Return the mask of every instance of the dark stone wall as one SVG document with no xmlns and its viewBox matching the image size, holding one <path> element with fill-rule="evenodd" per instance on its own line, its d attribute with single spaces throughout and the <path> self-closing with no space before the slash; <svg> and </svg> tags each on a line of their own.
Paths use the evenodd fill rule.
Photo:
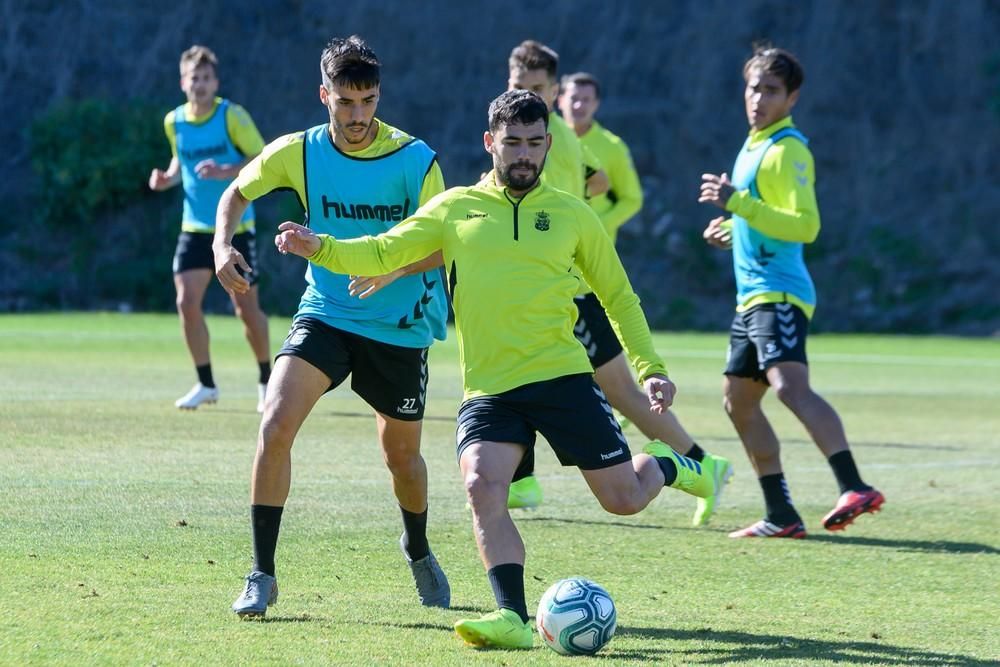
<svg viewBox="0 0 1000 667">
<path fill-rule="evenodd" d="M 5 211 L 0 240 L 11 239 L 30 219 L 32 197 L 46 192 L 32 174 L 26 129 L 31 120 L 57 102 L 93 96 L 161 103 L 164 111 L 183 100 L 177 85 L 177 56 L 193 42 L 209 44 L 220 57 L 221 93 L 247 106 L 267 139 L 325 121 L 317 97 L 319 53 L 330 36 L 360 33 L 385 62 L 381 118 L 424 139 L 438 151 L 448 184 L 468 184 L 488 165 L 480 140 L 487 104 L 505 85 L 507 53 L 526 37 L 547 42 L 561 54 L 563 71 L 590 70 L 606 84 L 600 120 L 629 142 L 644 185 L 648 204 L 622 231 L 619 248 L 652 323 L 659 328 L 725 329 L 732 309 L 733 288 L 728 256 L 706 248 L 699 234 L 714 211 L 695 202 L 701 172 L 728 170 L 746 132 L 740 69 L 753 40 L 766 38 L 797 53 L 806 67 L 806 81 L 794 119 L 813 140 L 823 231 L 806 253 L 820 294 L 816 329 L 991 334 L 1000 330 L 1000 262 L 998 151 L 1000 140 L 1000 3 L 988 0 L 838 1 L 717 0 L 607 3 L 593 0 L 505 3 L 394 0 L 362 3 L 266 0 L 250 3 L 177 0 L 171 3 L 65 0 L 0 0 L 0 91 L 6 122 L 0 124 L 0 200 Z M 46 257 L 29 257 L 0 242 L 0 300 L 8 309 L 34 306 L 18 294 Z M 300 266 L 268 252 L 263 261 L 270 274 L 263 296 L 272 311 L 293 311 L 301 287 Z M 109 212 L 99 234 L 136 224 L 135 215 L 173 215 L 179 205 L 176 197 L 149 195 L 144 208 Z M 165 303 L 172 301 L 168 267 L 173 247 L 140 249 L 164 265 Z M 262 247 L 288 204 L 265 202 Z M 62 301 L 66 307 L 107 307 L 106 303 L 77 296 Z"/>
</svg>

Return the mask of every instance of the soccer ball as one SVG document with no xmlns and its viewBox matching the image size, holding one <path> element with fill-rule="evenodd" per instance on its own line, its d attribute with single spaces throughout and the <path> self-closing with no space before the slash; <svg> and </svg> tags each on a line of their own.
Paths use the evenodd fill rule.
<svg viewBox="0 0 1000 667">
<path fill-rule="evenodd" d="M 537 631 L 547 645 L 558 653 L 566 655 L 590 655 L 595 653 L 611 640 L 616 628 L 616 609 L 608 592 L 601 586 L 587 579 L 576 577 L 559 580 L 553 584 L 541 598 L 536 615 Z"/>
</svg>

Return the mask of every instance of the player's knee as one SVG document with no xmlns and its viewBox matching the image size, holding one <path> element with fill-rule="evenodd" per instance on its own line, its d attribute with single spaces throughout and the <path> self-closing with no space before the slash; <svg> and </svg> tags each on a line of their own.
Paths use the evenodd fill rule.
<svg viewBox="0 0 1000 667">
<path fill-rule="evenodd" d="M 782 403 L 794 411 L 808 396 L 810 392 L 808 386 L 797 383 L 782 381 L 784 382 L 773 383 L 773 387 L 775 394 Z"/>
<path fill-rule="evenodd" d="M 603 509 L 610 513 L 625 516 L 636 514 L 643 509 L 644 505 L 638 502 L 636 498 L 629 494 L 625 494 L 617 491 L 608 491 L 598 495 L 598 499 Z"/>
<path fill-rule="evenodd" d="M 183 318 L 188 319 L 196 317 L 200 312 L 200 305 L 195 299 L 183 294 L 179 294 L 176 299 L 176 305 L 178 312 Z"/>
<path fill-rule="evenodd" d="M 486 510 L 492 507 L 506 507 L 508 485 L 498 481 L 489 479 L 475 471 L 468 471 L 464 477 L 464 486 L 471 505 L 475 508 Z"/>
<path fill-rule="evenodd" d="M 383 448 L 383 458 L 386 466 L 393 476 L 407 476 L 420 467 L 422 460 L 418 447 L 414 447 L 409 445 L 401 446 L 385 445 Z"/>
<path fill-rule="evenodd" d="M 288 420 L 282 418 L 271 410 L 266 411 L 261 423 L 258 442 L 258 447 L 265 455 L 286 453 L 290 448 L 297 428 Z"/>
</svg>

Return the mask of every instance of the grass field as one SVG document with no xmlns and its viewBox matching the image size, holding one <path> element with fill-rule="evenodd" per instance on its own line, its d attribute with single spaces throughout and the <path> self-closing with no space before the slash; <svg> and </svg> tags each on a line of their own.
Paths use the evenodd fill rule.
<svg viewBox="0 0 1000 667">
<path fill-rule="evenodd" d="M 435 552 L 451 579 L 453 610 L 420 608 L 396 542 L 401 526 L 366 405 L 342 388 L 323 398 L 301 432 L 293 452 L 293 483 L 277 552 L 281 597 L 264 622 L 241 622 L 228 610 L 250 565 L 248 487 L 258 419 L 254 411 L 256 367 L 234 319 L 211 318 L 214 369 L 223 397 L 218 405 L 180 414 L 171 404 L 195 381 L 175 317 L 164 315 L 58 314 L 0 318 L 0 664 L 273 665 L 295 664 L 478 665 L 564 664 L 566 660 L 540 645 L 525 653 L 466 649 L 451 629 L 455 619 L 493 609 L 493 599 L 475 550 L 454 452 L 454 419 L 461 391 L 453 339 L 433 348 L 430 394 L 423 446 L 430 473 L 430 535 Z M 844 534 L 824 534 L 818 521 L 836 499 L 837 490 L 827 465 L 791 415 L 769 397 L 769 413 L 783 442 L 790 489 L 811 533 L 805 541 L 727 539 L 725 534 L 762 516 L 760 491 L 721 406 L 719 392 L 724 336 L 663 334 L 656 337 L 679 388 L 677 414 L 705 448 L 732 457 L 737 474 L 710 529 L 689 528 L 693 498 L 668 490 L 636 518 L 603 514 L 576 471 L 559 467 L 547 446 L 539 446 L 539 475 L 548 496 L 542 508 L 515 516 L 528 548 L 526 579 L 529 609 L 556 578 L 580 574 L 604 584 L 618 604 L 618 635 L 592 664 L 864 664 L 995 665 L 1000 661 L 1000 340 L 819 335 L 810 341 L 814 385 L 841 411 L 865 480 L 878 486 L 889 499 L 881 515 L 863 517 Z M 278 345 L 288 321 L 272 320 L 272 341 Z M 638 432 L 628 431 L 634 449 L 643 443 Z"/>
</svg>

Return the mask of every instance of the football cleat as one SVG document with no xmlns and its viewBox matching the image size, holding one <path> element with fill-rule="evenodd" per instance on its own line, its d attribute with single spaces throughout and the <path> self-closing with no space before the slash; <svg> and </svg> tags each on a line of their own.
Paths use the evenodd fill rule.
<svg viewBox="0 0 1000 667">
<path fill-rule="evenodd" d="M 450 604 L 450 586 L 446 576 L 432 553 L 416 561 L 412 561 L 403 546 L 403 535 L 400 539 L 400 547 L 409 566 L 415 582 L 420 603 L 424 606 L 448 608 Z"/>
<path fill-rule="evenodd" d="M 863 491 L 847 491 L 841 495 L 836 505 L 823 519 L 824 528 L 831 531 L 843 530 L 859 516 L 864 513 L 878 513 L 885 501 L 884 494 L 873 488 Z"/>
<path fill-rule="evenodd" d="M 219 391 L 217 387 L 206 387 L 199 382 L 186 394 L 175 402 L 175 407 L 184 410 L 192 410 L 196 409 L 203 404 L 212 404 L 216 403 L 219 397 Z"/>
<path fill-rule="evenodd" d="M 720 456 L 715 456 L 706 453 L 701 465 L 709 470 L 715 481 L 715 494 L 704 498 L 697 498 L 696 510 L 692 519 L 692 525 L 697 527 L 707 525 L 723 492 L 725 486 L 729 481 L 733 474 L 732 466 L 728 459 Z"/>
<path fill-rule="evenodd" d="M 263 617 L 266 613 L 267 607 L 276 603 L 278 596 L 278 590 L 276 578 L 260 571 L 255 570 L 245 577 L 246 584 L 243 592 L 232 605 L 232 610 L 242 618 Z"/>
<path fill-rule="evenodd" d="M 258 383 L 258 401 L 256 409 L 257 413 L 261 414 L 264 412 L 265 400 L 266 396 L 267 384 L 265 383 Z"/>
<path fill-rule="evenodd" d="M 457 634 L 469 645 L 477 647 L 488 647 L 522 649 L 533 648 L 533 635 L 530 623 L 522 622 L 520 616 L 510 609 L 503 608 L 485 615 L 478 619 L 466 619 L 457 621 L 454 626 Z"/>
<path fill-rule="evenodd" d="M 670 485 L 671 487 L 701 498 L 706 498 L 716 494 L 715 478 L 712 470 L 698 462 L 677 453 L 663 442 L 653 440 L 642 449 L 646 454 L 658 458 L 666 458 L 674 462 L 677 474 L 675 479 Z"/>
<path fill-rule="evenodd" d="M 509 488 L 508 502 L 507 505 L 509 509 L 515 509 L 519 508 L 528 509 L 532 509 L 537 507 L 542 503 L 543 495 L 540 484 L 534 475 L 530 475 L 519 480 L 512 482 Z"/>
<path fill-rule="evenodd" d="M 773 523 L 765 519 L 763 519 L 746 528 L 729 533 L 729 538 L 748 538 L 752 537 L 781 538 L 801 539 L 806 537 L 806 528 L 801 520 L 785 526 L 781 526 Z"/>
</svg>

